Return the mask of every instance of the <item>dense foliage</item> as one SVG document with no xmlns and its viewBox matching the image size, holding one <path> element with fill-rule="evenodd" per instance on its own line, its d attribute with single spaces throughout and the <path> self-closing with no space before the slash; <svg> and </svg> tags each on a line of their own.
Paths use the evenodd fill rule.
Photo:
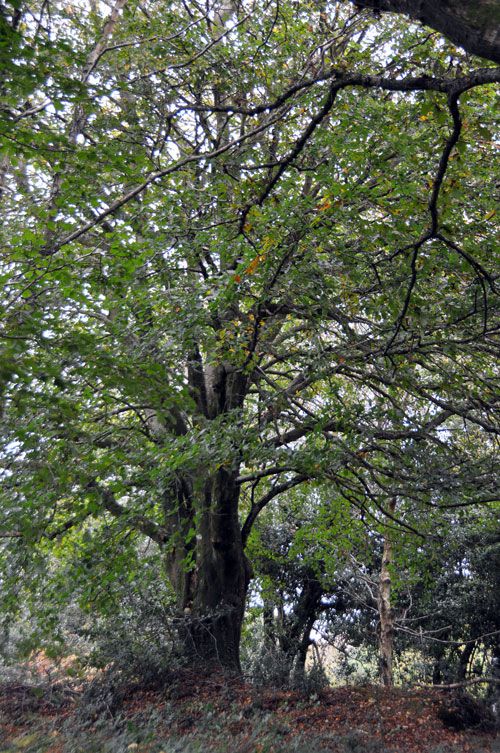
<svg viewBox="0 0 500 753">
<path fill-rule="evenodd" d="M 378 17 L 347 2 L 298 3 L 293 0 L 226 2 L 40 2 L 0 4 L 2 78 L 1 133 L 2 303 L 0 392 L 3 440 L 0 503 L 2 613 L 10 620 L 30 618 L 36 643 L 55 633 L 63 607 L 71 604 L 92 615 L 114 614 L 123 589 L 150 591 L 155 578 L 170 583 L 186 658 L 239 667 L 239 645 L 249 585 L 255 575 L 259 593 L 251 603 L 283 609 L 296 643 L 285 650 L 292 665 L 337 585 L 371 578 L 391 546 L 395 593 L 407 591 L 425 612 L 436 600 L 459 599 L 460 582 L 445 584 L 446 559 L 481 578 L 498 503 L 498 287 L 495 270 L 495 213 L 491 167 L 494 145 L 493 103 L 499 70 L 460 51 L 436 33 L 393 16 Z M 447 633 L 451 641 L 480 640 L 484 632 L 495 652 L 499 630 L 486 609 L 483 623 Z M 291 602 L 315 582 L 315 607 L 298 631 Z M 268 595 L 273 583 L 282 601 Z M 469 535 L 459 534 L 464 517 Z"/>
</svg>

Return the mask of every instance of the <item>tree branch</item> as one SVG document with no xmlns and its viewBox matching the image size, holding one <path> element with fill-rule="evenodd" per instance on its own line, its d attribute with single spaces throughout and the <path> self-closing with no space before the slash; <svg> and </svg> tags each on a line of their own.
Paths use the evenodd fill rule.
<svg viewBox="0 0 500 753">
<path fill-rule="evenodd" d="M 132 512 L 118 503 L 112 491 L 102 486 L 96 482 L 91 482 L 86 486 L 87 490 L 96 492 L 99 496 L 105 509 L 115 517 L 125 519 L 134 528 L 157 543 L 162 546 L 166 543 L 168 536 L 166 532 L 163 528 L 146 517 Z"/>
<path fill-rule="evenodd" d="M 277 496 L 300 484 L 309 479 L 309 475 L 299 474 L 288 481 L 276 486 L 272 489 L 257 502 L 253 503 L 245 521 L 242 527 L 241 533 L 243 546 L 245 546 L 254 523 L 259 514 L 268 503 Z"/>
</svg>

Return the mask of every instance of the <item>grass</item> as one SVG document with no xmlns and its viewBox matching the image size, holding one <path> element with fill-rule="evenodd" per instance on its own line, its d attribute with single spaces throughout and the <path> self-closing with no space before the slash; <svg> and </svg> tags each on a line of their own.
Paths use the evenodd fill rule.
<svg viewBox="0 0 500 753">
<path fill-rule="evenodd" d="M 203 683 L 199 678 L 185 678 L 177 686 L 154 691 L 137 688 L 122 689 L 113 696 L 109 687 L 78 696 L 51 691 L 44 696 L 26 694 L 10 700 L 0 694 L 0 712 L 4 711 L 5 722 L 0 722 L 0 753 L 465 753 L 494 753 L 494 735 L 448 730 L 438 716 L 440 695 L 426 691 L 385 690 L 374 686 L 333 688 L 306 696 L 298 692 L 255 687 L 212 678 Z"/>
</svg>

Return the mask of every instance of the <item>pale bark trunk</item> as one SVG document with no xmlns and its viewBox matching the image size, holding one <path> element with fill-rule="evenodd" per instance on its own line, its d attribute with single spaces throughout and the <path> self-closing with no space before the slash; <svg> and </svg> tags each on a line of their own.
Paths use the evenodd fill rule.
<svg viewBox="0 0 500 753">
<path fill-rule="evenodd" d="M 393 683 L 393 646 L 394 628 L 393 613 L 391 601 L 391 573 L 390 569 L 392 562 L 392 546 L 391 531 L 385 529 L 382 562 L 379 581 L 378 598 L 379 623 L 379 647 L 380 675 L 383 686 L 392 687 Z M 397 500 L 393 499 L 389 504 L 389 513 L 394 513 Z"/>
</svg>

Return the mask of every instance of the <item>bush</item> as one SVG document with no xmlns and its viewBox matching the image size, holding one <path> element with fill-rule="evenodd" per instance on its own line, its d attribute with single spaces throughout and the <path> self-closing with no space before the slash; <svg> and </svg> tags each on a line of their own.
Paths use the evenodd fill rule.
<svg viewBox="0 0 500 753">
<path fill-rule="evenodd" d="M 320 661 L 315 658 L 311 666 L 305 669 L 291 665 L 288 656 L 277 647 L 267 647 L 259 650 L 257 646 L 252 652 L 248 651 L 248 646 L 243 656 L 244 673 L 254 685 L 258 686 L 292 690 L 297 690 L 308 695 L 319 692 L 330 684 L 326 673 Z"/>
<path fill-rule="evenodd" d="M 87 665 L 92 668 L 104 669 L 114 683 L 138 683 L 142 686 L 156 687 L 162 685 L 171 673 L 177 649 L 177 623 L 172 596 L 166 585 L 161 582 L 154 585 L 150 584 L 141 588 L 125 590 L 117 612 L 95 618 L 88 627 L 84 626 L 82 630 L 91 648 L 86 658 Z"/>
<path fill-rule="evenodd" d="M 253 645 L 242 652 L 242 661 L 245 674 L 254 685 L 259 686 L 270 686 L 278 688 L 285 688 L 289 687 L 291 670 L 289 661 L 285 654 L 276 647 L 272 646 L 265 647 Z"/>
<path fill-rule="evenodd" d="M 496 724 L 496 720 L 492 710 L 485 702 L 474 698 L 464 692 L 460 692 L 450 696 L 442 702 L 438 710 L 438 715 L 442 722 L 449 728 L 457 731 L 469 729 L 474 729 L 484 731 L 491 731 L 495 729 Z"/>
</svg>

